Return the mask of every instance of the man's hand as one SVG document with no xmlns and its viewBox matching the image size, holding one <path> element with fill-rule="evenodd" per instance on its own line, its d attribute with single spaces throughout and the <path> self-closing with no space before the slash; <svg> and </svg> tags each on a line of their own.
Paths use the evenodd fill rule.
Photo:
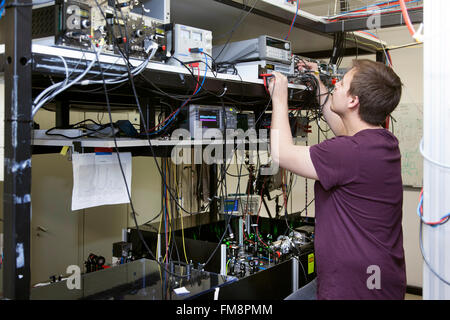
<svg viewBox="0 0 450 320">
<path fill-rule="evenodd" d="M 301 72 L 308 72 L 308 71 L 312 73 L 319 79 L 319 76 L 318 67 L 317 63 L 307 61 L 303 60 L 300 60 L 297 65 L 297 69 Z"/>
<path fill-rule="evenodd" d="M 284 168 L 289 170 L 298 175 L 308 178 L 318 180 L 317 174 L 312 163 L 309 152 L 309 147 L 303 146 L 296 146 L 293 141 L 288 116 L 288 81 L 285 76 L 277 72 L 273 72 L 269 82 L 269 91 L 272 97 L 272 118 L 270 136 L 270 142 L 271 154 L 273 162 Z"/>
<path fill-rule="evenodd" d="M 287 105 L 288 91 L 288 81 L 286 77 L 280 73 L 278 72 L 273 72 L 272 74 L 273 76 L 269 78 L 269 84 L 268 89 L 274 103 L 273 102 L 273 107 L 280 103 L 286 103 Z"/>
<path fill-rule="evenodd" d="M 336 136 L 346 135 L 347 131 L 343 123 L 341 118 L 335 113 L 331 109 L 332 99 L 328 98 L 327 100 L 327 95 L 325 94 L 328 90 L 322 82 L 321 82 L 317 63 L 301 60 L 297 65 L 298 70 L 301 72 L 310 72 L 315 76 L 318 81 L 319 85 L 319 89 L 317 92 L 318 103 L 322 106 L 322 111 L 325 119 L 331 129 Z M 322 93 L 320 97 L 318 93 Z"/>
</svg>

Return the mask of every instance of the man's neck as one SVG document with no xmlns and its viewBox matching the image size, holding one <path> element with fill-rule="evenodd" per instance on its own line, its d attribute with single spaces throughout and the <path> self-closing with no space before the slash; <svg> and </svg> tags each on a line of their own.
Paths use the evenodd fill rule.
<svg viewBox="0 0 450 320">
<path fill-rule="evenodd" d="M 365 122 L 360 119 L 350 119 L 343 117 L 342 116 L 342 120 L 344 125 L 346 129 L 347 136 L 352 136 L 356 134 L 361 131 L 369 129 L 382 129 L 382 126 L 378 126 L 369 124 Z"/>
</svg>

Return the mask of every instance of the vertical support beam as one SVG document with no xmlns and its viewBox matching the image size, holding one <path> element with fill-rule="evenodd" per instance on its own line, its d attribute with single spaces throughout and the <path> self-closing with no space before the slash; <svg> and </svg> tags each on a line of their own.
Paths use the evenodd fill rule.
<svg viewBox="0 0 450 320">
<path fill-rule="evenodd" d="M 448 13 L 450 9 L 450 0 L 425 0 L 424 7 L 425 38 L 424 43 L 424 155 L 424 221 L 437 221 L 450 212 L 450 198 L 447 193 L 450 188 L 450 132 L 447 127 L 450 120 L 450 110 L 449 106 L 450 96 L 450 62 L 447 57 L 450 47 L 446 30 L 448 25 Z M 434 228 L 423 224 L 423 253 L 425 260 L 423 267 L 423 298 L 427 300 L 450 300 L 450 254 L 449 250 L 450 238 L 450 222 Z"/>
<path fill-rule="evenodd" d="M 3 28 L 0 32 L 5 36 L 5 121 L 4 198 L 4 269 L 3 276 L 4 296 L 8 299 L 29 299 L 30 289 L 30 238 L 31 204 L 31 132 L 32 125 L 31 112 L 31 18 L 31 0 L 7 0 Z M 13 3 L 22 5 L 9 6 Z"/>
<path fill-rule="evenodd" d="M 140 122 L 140 131 L 141 133 L 145 133 L 145 128 L 146 126 L 148 130 L 152 129 L 155 125 L 155 110 L 150 98 L 149 97 L 145 97 L 143 103 L 141 103 L 142 108 L 142 112 L 143 120 L 141 117 Z"/>
<path fill-rule="evenodd" d="M 239 218 L 238 224 L 239 228 L 239 244 L 240 248 L 243 248 L 244 243 L 243 240 L 243 219 L 241 215 Z"/>
<path fill-rule="evenodd" d="M 384 52 L 382 51 L 377 51 L 376 54 L 376 61 L 381 63 L 386 64 L 386 56 Z"/>
<path fill-rule="evenodd" d="M 349 5 L 348 0 L 340 0 L 340 12 L 345 12 L 350 10 L 350 9 Z"/>
<path fill-rule="evenodd" d="M 225 276 L 227 275 L 226 268 L 227 259 L 226 250 L 227 252 L 226 244 L 221 244 L 221 265 L 220 274 Z"/>
<path fill-rule="evenodd" d="M 386 55 L 384 51 L 377 51 L 376 54 L 376 61 L 382 63 L 386 65 L 387 59 Z M 389 129 L 390 118 L 390 114 L 386 119 L 385 124 L 384 122 L 383 126 L 385 129 Z"/>
<path fill-rule="evenodd" d="M 209 174 L 210 180 L 210 197 L 212 201 L 210 205 L 210 212 L 209 210 L 210 217 L 210 221 L 216 221 L 216 220 L 218 216 L 218 208 L 216 198 L 217 194 L 218 180 L 218 164 L 211 164 L 210 166 L 209 164 L 210 176 Z"/>
<path fill-rule="evenodd" d="M 68 102 L 68 101 L 63 100 L 61 101 L 56 101 L 55 124 L 57 128 L 68 128 L 70 124 L 70 106 Z"/>
<path fill-rule="evenodd" d="M 293 293 L 297 291 L 299 288 L 299 260 L 295 257 L 293 257 L 291 261 L 292 261 L 292 291 Z"/>
</svg>

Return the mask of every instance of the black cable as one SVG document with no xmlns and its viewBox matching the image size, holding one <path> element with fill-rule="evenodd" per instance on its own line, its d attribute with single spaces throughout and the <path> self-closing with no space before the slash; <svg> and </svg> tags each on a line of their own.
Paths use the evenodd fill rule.
<svg viewBox="0 0 450 320">
<path fill-rule="evenodd" d="M 216 97 L 221 98 L 223 97 L 224 99 L 240 105 L 253 105 L 261 102 L 261 100 L 246 102 L 238 101 L 226 96 L 225 96 L 223 92 L 221 95 L 217 95 L 214 93 L 206 89 L 202 86 L 202 90 Z M 189 63 L 200 62 L 202 62 L 206 64 L 206 62 L 201 60 L 190 62 L 184 62 L 180 60 L 175 57 L 171 57 L 176 60 L 190 72 L 193 77 L 194 81 L 195 81 L 200 85 L 199 81 L 196 79 L 191 70 L 188 66 Z M 239 74 L 236 74 L 239 76 L 241 83 L 243 83 L 243 81 Z M 214 75 L 214 71 L 207 65 L 208 67 L 212 72 Z"/>
<path fill-rule="evenodd" d="M 358 60 L 358 42 L 356 38 L 356 36 L 354 32 L 352 32 L 353 37 L 354 37 L 356 48 L 356 60 Z"/>
<path fill-rule="evenodd" d="M 146 242 L 139 227 L 136 217 L 136 211 L 135 211 L 129 188 L 123 168 L 117 143 L 117 140 L 115 136 L 113 136 L 114 144 L 116 153 L 118 160 L 119 165 L 125 185 L 130 204 L 132 210 L 132 214 L 137 232 L 140 239 L 151 256 L 166 272 L 172 275 L 179 277 L 188 277 L 186 276 L 178 275 L 171 272 L 161 265 L 164 265 L 158 261 Z M 102 76 L 105 93 L 105 97 L 109 115 L 111 128 L 113 129 L 113 125 L 111 109 L 109 98 L 107 91 L 106 81 L 104 77 L 103 71 L 99 57 L 99 53 L 97 51 L 96 54 L 97 60 L 99 67 Z M 96 0 L 95 1 L 103 16 L 106 22 L 106 18 L 103 11 Z M 132 80 L 131 72 L 128 65 L 126 66 L 130 76 L 130 80 Z M 138 105 L 141 112 L 142 117 L 142 110 L 140 109 L 140 105 Z M 154 156 L 156 164 L 157 164 L 156 158 Z M 133 89 L 135 93 L 134 84 Z M 135 95 L 137 99 L 137 95 L 135 94 Z M 92 47 L 93 45 L 91 41 Z"/>
<path fill-rule="evenodd" d="M 228 220 L 226 222 L 225 230 L 218 244 L 211 255 L 207 260 L 205 264 L 206 265 L 208 264 L 221 244 L 227 232 L 227 230 L 231 220 L 231 214 L 227 216 Z M 221 183 L 226 185 L 226 180 L 225 183 L 226 177 L 226 172 L 231 164 L 231 160 L 230 163 L 227 168 L 226 166 L 224 171 L 223 169 L 222 172 L 222 179 L 217 183 L 219 184 Z M 260 120 L 263 114 L 265 113 L 269 106 L 272 100 L 272 98 L 271 97 L 264 111 L 263 112 L 255 122 L 255 127 Z M 240 179 L 239 178 L 237 189 L 235 193 L 236 194 L 235 198 L 235 202 L 236 201 L 240 183 Z M 233 149 L 233 154 L 236 150 L 237 146 Z M 272 93 L 275 88 L 275 83 L 272 90 Z"/>
<path fill-rule="evenodd" d="M 118 48 L 119 53 L 126 62 L 127 71 L 129 75 L 129 79 L 132 89 L 136 102 L 141 118 L 141 119 L 145 119 L 140 104 L 134 81 L 134 77 L 131 73 L 130 66 L 131 65 L 128 59 L 124 55 L 122 51 Z M 159 165 L 156 159 L 155 153 L 153 149 L 153 146 L 150 139 L 147 134 L 147 139 L 157 168 L 159 172 L 161 177 L 163 177 L 163 174 Z M 172 199 L 174 199 L 177 206 L 183 211 L 191 215 L 191 212 L 187 211 L 181 206 L 173 195 L 169 188 L 168 189 L 169 193 Z M 99 5 L 97 0 L 94 0 L 102 15 L 106 21 L 106 17 L 103 11 Z M 143 124 L 145 132 L 149 132 L 145 122 Z"/>
<path fill-rule="evenodd" d="M 137 104 L 141 117 L 144 118 L 142 112 L 139 101 L 136 91 L 132 74 L 131 73 L 129 68 L 129 64 L 128 63 L 127 67 L 129 75 L 129 78 Z M 147 249 L 154 258 L 154 254 L 151 252 L 142 236 L 138 226 L 137 221 L 134 215 L 133 215 L 135 222 L 137 231 L 142 241 Z M 172 199 L 175 199 L 174 201 L 177 206 L 181 209 L 187 213 L 191 215 L 192 213 L 187 211 L 182 207 L 174 197 L 167 185 L 165 181 L 164 182 L 164 183 Z M 163 177 L 163 175 L 154 155 L 153 147 L 151 143 L 150 139 L 148 139 L 150 148 L 151 148 L 153 156 L 159 172 L 160 172 L 161 177 Z M 209 262 L 212 257 L 217 249 L 218 248 L 217 246 L 210 258 L 207 262 Z M 120 50 L 119 51 L 124 59 L 126 60 L 126 58 Z M 144 122 L 144 127 L 147 133 L 147 131 L 148 131 Z M 103 12 L 100 7 L 100 9 L 103 15 L 105 14 Z M 229 224 L 229 220 L 228 223 L 226 224 Z"/>
<path fill-rule="evenodd" d="M 173 202 L 169 200 L 169 206 L 170 210 L 171 220 L 169 220 L 169 224 L 172 235 L 172 239 L 173 243 L 174 243 L 178 261 L 180 260 L 180 257 L 177 242 L 175 239 L 175 227 L 174 222 L 175 224 L 175 219 L 173 214 L 175 210 L 174 209 L 172 203 Z M 169 163 L 168 158 L 166 158 L 166 171 L 168 172 L 168 176 L 169 186 L 171 183 L 171 171 L 170 166 L 168 169 Z M 172 253 L 170 253 L 168 260 L 172 258 Z M 172 252 L 173 248 L 173 244 L 170 251 Z"/>
<path fill-rule="evenodd" d="M 64 137 L 64 138 L 73 140 L 74 139 L 78 139 L 84 137 L 89 137 L 97 133 L 106 128 L 107 128 L 108 125 L 102 125 L 98 123 L 91 119 L 86 119 L 72 125 L 68 128 L 54 127 L 47 130 L 46 130 L 45 134 L 51 136 L 59 136 Z M 89 131 L 90 132 L 86 133 L 73 137 L 71 137 L 61 133 L 53 133 L 51 132 L 58 129 L 65 129 L 63 130 L 72 129 L 84 129 Z M 79 125 L 89 121 L 100 127 L 97 129 L 91 129 L 84 126 L 79 126 Z M 110 133 L 114 135 L 115 135 L 114 130 Z M 105 136 L 110 136 L 109 132 L 108 134 L 105 134 Z"/>
<path fill-rule="evenodd" d="M 252 6 L 246 14 L 242 16 L 242 17 L 233 27 L 228 33 L 230 33 L 230 35 L 227 40 L 225 44 L 222 48 L 218 55 L 215 58 L 215 60 L 219 60 L 218 59 L 222 53 L 229 43 L 233 35 L 236 30 L 242 23 L 253 10 L 258 2 L 259 2 L 259 0 L 255 0 L 254 4 Z M 221 36 L 216 36 L 215 39 L 217 39 L 223 36 L 224 35 L 219 35 Z"/>
</svg>

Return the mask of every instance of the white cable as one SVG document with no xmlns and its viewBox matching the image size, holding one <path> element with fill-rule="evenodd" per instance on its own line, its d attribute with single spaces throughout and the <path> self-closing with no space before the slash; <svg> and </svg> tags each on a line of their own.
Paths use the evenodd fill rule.
<svg viewBox="0 0 450 320">
<path fill-rule="evenodd" d="M 444 164 L 443 164 L 432 159 L 426 155 L 425 155 L 423 146 L 424 144 L 424 139 L 422 138 L 420 143 L 420 147 L 419 147 L 421 155 L 425 158 L 424 159 L 431 163 L 446 169 L 450 169 L 450 165 Z"/>
<path fill-rule="evenodd" d="M 69 79 L 69 73 L 68 66 L 66 61 L 63 56 L 58 56 L 63 62 L 65 69 L 66 76 L 65 80 L 64 85 L 66 85 Z"/>
<path fill-rule="evenodd" d="M 83 72 L 76 79 L 72 81 L 68 84 L 64 86 L 63 86 L 53 93 L 50 96 L 43 99 L 33 108 L 32 113 L 32 117 L 34 117 L 37 112 L 45 103 L 51 99 L 52 99 L 61 92 L 67 89 L 75 84 L 83 78 L 90 70 L 93 66 L 95 64 L 96 60 L 94 59 Z M 101 51 L 102 47 L 101 45 L 98 50 L 94 50 L 96 54 Z M 63 83 L 61 82 L 52 86 L 51 87 L 55 86 L 60 85 Z M 45 90 L 48 91 L 49 87 Z"/>
<path fill-rule="evenodd" d="M 61 82 L 54 84 L 46 89 L 38 95 L 35 99 L 33 103 L 33 105 L 37 105 L 39 102 L 47 93 L 48 92 L 62 85 L 66 85 L 69 79 L 69 72 L 66 60 L 61 56 L 57 56 L 63 61 L 64 64 L 66 76 L 64 83 Z"/>
<path fill-rule="evenodd" d="M 131 69 L 131 73 L 134 77 L 135 76 L 141 73 L 147 66 L 150 61 L 154 56 L 155 55 L 158 48 L 158 46 L 154 41 L 153 44 L 146 50 L 147 54 L 152 49 L 153 49 L 151 53 L 146 60 L 145 59 L 142 63 L 132 70 Z M 105 80 L 106 84 L 116 84 L 128 81 L 128 76 L 129 76 L 128 72 L 121 75 L 120 75 L 115 78 Z M 104 80 L 85 80 L 80 83 L 81 85 L 98 84 L 102 84 Z"/>
<path fill-rule="evenodd" d="M 52 99 L 61 92 L 67 89 L 81 80 L 90 70 L 96 61 L 97 60 L 93 60 L 84 71 L 82 74 L 81 74 L 74 80 L 68 84 L 68 69 L 67 64 L 64 58 L 60 57 L 63 61 L 66 71 L 66 79 L 62 82 L 57 83 L 49 87 L 45 90 L 37 97 L 33 103 L 34 107 L 32 111 L 32 117 L 34 117 L 38 110 L 50 100 Z M 149 57 L 134 69 L 130 73 L 135 76 L 142 72 L 145 69 L 149 62 L 155 55 L 158 48 L 158 44 L 154 42 L 147 48 L 146 53 L 148 54 L 151 49 L 152 51 Z M 111 79 L 104 80 L 108 84 L 116 84 L 121 83 L 127 81 L 128 73 L 125 73 L 115 78 Z M 103 83 L 103 80 L 86 80 L 81 82 L 78 84 L 83 85 Z M 99 49 L 94 51 L 96 55 L 98 61 L 100 61 L 98 53 L 101 51 L 102 47 L 99 47 Z M 56 91 L 47 97 L 43 98 L 47 93 L 56 89 Z"/>
</svg>

